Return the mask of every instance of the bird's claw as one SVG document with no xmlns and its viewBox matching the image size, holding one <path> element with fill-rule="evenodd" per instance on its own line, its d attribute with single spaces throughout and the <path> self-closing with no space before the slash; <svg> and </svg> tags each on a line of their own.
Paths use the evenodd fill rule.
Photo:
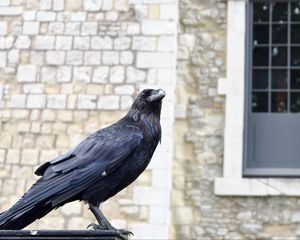
<svg viewBox="0 0 300 240">
<path fill-rule="evenodd" d="M 116 233 L 119 235 L 132 236 L 134 235 L 132 232 L 125 229 L 116 229 Z"/>
<path fill-rule="evenodd" d="M 114 231 L 119 238 L 123 240 L 128 240 L 128 236 L 133 236 L 134 234 L 132 232 L 125 229 L 117 229 L 113 227 L 107 227 L 103 225 L 99 224 L 92 223 L 88 225 L 87 228 L 93 228 L 95 230 L 107 230 Z"/>
<path fill-rule="evenodd" d="M 89 228 L 93 228 L 95 230 L 106 230 L 108 229 L 104 226 L 99 224 L 91 223 L 86 227 Z"/>
</svg>

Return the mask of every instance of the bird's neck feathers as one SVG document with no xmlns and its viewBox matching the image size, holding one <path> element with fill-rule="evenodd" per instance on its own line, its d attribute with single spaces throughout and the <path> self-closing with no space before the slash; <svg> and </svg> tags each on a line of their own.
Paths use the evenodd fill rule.
<svg viewBox="0 0 300 240">
<path fill-rule="evenodd" d="M 160 116 L 160 109 L 159 112 L 155 111 L 151 112 L 144 112 L 137 109 L 132 108 L 127 114 L 124 118 L 128 118 L 132 121 L 137 125 L 148 135 L 157 138 L 158 141 L 160 141 L 161 135 Z"/>
</svg>

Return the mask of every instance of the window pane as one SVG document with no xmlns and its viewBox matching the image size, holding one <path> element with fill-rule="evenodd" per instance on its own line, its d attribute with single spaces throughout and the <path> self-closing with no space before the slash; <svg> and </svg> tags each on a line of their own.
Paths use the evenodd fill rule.
<svg viewBox="0 0 300 240">
<path fill-rule="evenodd" d="M 300 70 L 291 70 L 291 89 L 300 89 Z"/>
<path fill-rule="evenodd" d="M 287 9 L 288 4 L 286 3 L 280 3 L 278 2 L 273 4 L 272 18 L 273 22 L 287 21 L 287 19 L 288 13 L 287 15 L 288 7 Z"/>
<path fill-rule="evenodd" d="M 264 44 L 269 43 L 269 25 L 254 25 L 253 30 L 253 39 L 254 45 L 260 44 Z"/>
<path fill-rule="evenodd" d="M 290 98 L 291 108 L 290 106 L 291 110 L 289 111 L 294 112 L 300 112 L 300 93 L 298 92 L 294 93 L 291 93 Z"/>
<path fill-rule="evenodd" d="M 254 14 L 253 18 L 255 22 L 268 22 L 269 20 L 269 5 L 268 1 L 264 1 L 266 2 L 256 2 L 252 5 L 254 5 Z"/>
<path fill-rule="evenodd" d="M 300 1 L 296 2 L 292 2 L 291 5 L 291 21 L 300 21 Z"/>
<path fill-rule="evenodd" d="M 270 65 L 267 63 L 269 62 L 268 59 L 269 58 L 268 53 L 268 47 L 255 47 L 253 51 L 253 66 L 266 66 Z"/>
<path fill-rule="evenodd" d="M 287 64 L 287 48 L 285 47 L 272 47 L 272 66 L 286 66 Z"/>
<path fill-rule="evenodd" d="M 272 105 L 271 103 L 271 108 L 272 112 L 286 112 L 287 110 L 287 92 L 272 92 L 271 99 Z"/>
<path fill-rule="evenodd" d="M 300 43 L 300 25 L 298 25 L 292 24 L 291 27 L 291 43 Z"/>
<path fill-rule="evenodd" d="M 252 95 L 252 111 L 255 112 L 268 112 L 268 92 L 253 92 Z"/>
<path fill-rule="evenodd" d="M 300 47 L 291 47 L 291 65 L 294 66 L 300 66 Z"/>
<path fill-rule="evenodd" d="M 287 25 L 285 24 L 273 24 L 272 29 L 272 43 L 282 43 L 286 44 L 287 42 Z"/>
<path fill-rule="evenodd" d="M 286 89 L 287 87 L 287 71 L 285 70 L 272 70 L 272 89 Z"/>
<path fill-rule="evenodd" d="M 252 88 L 255 89 L 267 89 L 268 87 L 268 70 L 253 70 L 252 84 Z"/>
</svg>

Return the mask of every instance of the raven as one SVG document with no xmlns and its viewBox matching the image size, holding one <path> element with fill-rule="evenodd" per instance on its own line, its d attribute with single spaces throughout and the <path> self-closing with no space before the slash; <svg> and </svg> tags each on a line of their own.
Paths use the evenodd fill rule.
<svg viewBox="0 0 300 240">
<path fill-rule="evenodd" d="M 165 96 L 164 90 L 145 89 L 138 96 L 132 105 L 128 113 L 121 119 L 110 126 L 99 130 L 86 138 L 75 147 L 64 154 L 59 156 L 53 160 L 42 165 L 36 170 L 35 174 L 41 177 L 11 208 L 0 214 L 0 229 L 12 230 L 21 229 L 25 227 L 37 219 L 41 218 L 51 211 L 69 202 L 77 200 L 86 202 L 99 224 L 90 224 L 94 229 L 113 230 L 121 234 L 129 235 L 131 232 L 121 229 L 119 230 L 114 228 L 103 215 L 99 208 L 100 204 L 116 194 L 131 183 L 142 173 L 149 163 L 154 152 L 161 138 L 160 116 L 162 100 Z"/>
</svg>

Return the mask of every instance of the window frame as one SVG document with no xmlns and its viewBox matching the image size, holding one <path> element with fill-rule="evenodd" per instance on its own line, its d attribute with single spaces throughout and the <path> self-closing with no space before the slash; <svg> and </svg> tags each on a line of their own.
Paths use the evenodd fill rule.
<svg viewBox="0 0 300 240">
<path fill-rule="evenodd" d="M 274 178 L 270 177 L 264 178 L 257 177 L 247 178 L 243 176 L 244 150 L 247 143 L 244 141 L 245 127 L 247 123 L 247 105 L 245 102 L 249 97 L 246 87 L 247 77 L 247 67 L 249 63 L 247 58 L 249 42 L 246 35 L 249 25 L 247 11 L 249 4 L 249 0 L 228 0 L 227 15 L 227 77 L 219 79 L 218 88 L 219 95 L 225 95 L 225 114 L 223 168 L 223 177 L 219 177 L 215 179 L 214 191 L 216 195 L 223 196 L 276 196 L 280 195 L 289 196 L 300 196 L 300 178 Z"/>
</svg>

